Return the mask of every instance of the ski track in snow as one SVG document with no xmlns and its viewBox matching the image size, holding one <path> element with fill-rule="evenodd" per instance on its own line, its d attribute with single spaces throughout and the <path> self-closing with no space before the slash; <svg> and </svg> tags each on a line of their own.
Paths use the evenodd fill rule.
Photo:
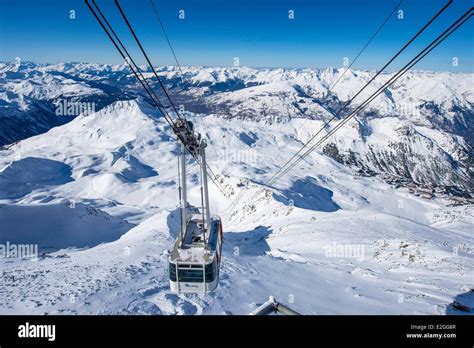
<svg viewBox="0 0 474 348">
<path fill-rule="evenodd" d="M 221 177 L 231 197 L 227 200 L 211 185 L 211 207 L 220 214 L 224 223 L 224 249 L 219 286 L 215 292 L 206 295 L 170 293 L 167 276 L 167 255 L 176 235 L 176 141 L 170 141 L 170 130 L 150 109 L 133 101 L 116 103 L 94 115 L 78 117 L 70 123 L 19 143 L 11 149 L 0 154 L 0 164 L 13 162 L 0 176 L 1 195 L 0 202 L 1 243 L 28 240 L 33 232 L 20 223 L 21 216 L 10 213 L 26 206 L 29 210 L 29 228 L 44 230 L 36 243 L 57 243 L 57 247 L 37 260 L 1 259 L 0 314 L 248 314 L 271 295 L 298 311 L 307 314 L 445 314 L 454 300 L 465 293 L 472 297 L 474 260 L 472 228 L 474 218 L 472 205 L 448 207 L 442 199 L 427 201 L 409 194 L 403 189 L 396 189 L 376 178 L 358 176 L 349 169 L 316 152 L 273 187 L 268 187 L 252 201 L 248 201 L 262 187 L 255 182 L 266 181 L 283 160 L 277 143 L 298 128 L 271 126 L 206 117 L 207 132 L 210 137 L 210 165 Z M 248 151 L 247 139 L 239 135 L 245 133 L 258 134 L 252 149 L 258 152 L 258 168 L 266 168 L 264 173 L 236 159 L 219 161 L 218 147 Z M 337 256 L 338 245 L 360 247 L 364 254 L 356 256 Z M 46 239 L 48 231 L 40 224 L 45 215 L 53 221 L 57 238 Z M 199 187 L 197 181 L 191 180 L 189 198 L 198 205 Z M 100 229 L 115 232 L 98 234 L 84 238 Z M 43 168 L 42 176 L 35 176 L 33 168 Z M 190 175 L 198 173 L 197 165 L 191 165 Z M 306 126 L 317 128 L 318 122 L 308 121 Z M 298 143 L 289 143 L 289 148 L 297 148 Z M 14 160 L 15 153 L 21 153 L 21 159 Z M 82 244 L 70 234 L 82 237 Z M 67 206 L 72 200 L 75 204 L 73 208 Z"/>
</svg>

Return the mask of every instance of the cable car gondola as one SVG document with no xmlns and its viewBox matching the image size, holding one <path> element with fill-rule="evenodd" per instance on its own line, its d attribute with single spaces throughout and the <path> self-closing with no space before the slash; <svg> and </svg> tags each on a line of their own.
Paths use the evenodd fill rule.
<svg viewBox="0 0 474 348">
<path fill-rule="evenodd" d="M 195 214 L 190 219 L 187 224 L 183 240 L 180 236 L 176 241 L 169 259 L 169 278 L 171 290 L 177 292 L 209 292 L 214 290 L 218 286 L 219 272 L 222 248 L 223 237 L 222 224 L 220 218 L 216 215 L 211 216 L 210 225 L 210 233 L 205 233 L 205 225 L 200 214 Z"/>
</svg>

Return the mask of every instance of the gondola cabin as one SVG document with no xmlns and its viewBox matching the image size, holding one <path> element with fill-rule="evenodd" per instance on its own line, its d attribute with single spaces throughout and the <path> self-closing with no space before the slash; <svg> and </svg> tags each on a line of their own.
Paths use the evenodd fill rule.
<svg viewBox="0 0 474 348">
<path fill-rule="evenodd" d="M 222 224 L 220 218 L 214 215 L 210 216 L 210 228 L 208 234 L 205 228 L 202 215 L 194 214 L 186 225 L 186 230 L 183 237 L 178 236 L 171 253 L 169 257 L 169 278 L 171 290 L 175 292 L 198 292 L 203 293 L 210 292 L 216 289 L 218 285 L 223 238 Z"/>
</svg>

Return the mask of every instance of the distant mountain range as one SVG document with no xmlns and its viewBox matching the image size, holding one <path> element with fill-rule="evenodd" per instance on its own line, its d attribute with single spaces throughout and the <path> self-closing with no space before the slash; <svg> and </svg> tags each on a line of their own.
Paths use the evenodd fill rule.
<svg viewBox="0 0 474 348">
<path fill-rule="evenodd" d="M 410 71 L 332 138 L 323 145 L 322 152 L 339 162 L 366 175 L 380 174 L 425 185 L 453 186 L 466 194 L 472 193 L 474 128 L 473 114 L 474 94 L 474 74 L 460 74 L 441 72 Z M 193 113 L 215 116 L 226 119 L 239 119 L 258 122 L 263 127 L 269 124 L 279 124 L 283 127 L 294 127 L 293 119 L 309 119 L 323 122 L 329 120 L 376 72 L 348 70 L 341 79 L 344 69 L 270 69 L 199 67 L 174 67 L 166 66 L 157 68 L 158 74 L 168 88 L 176 104 Z M 112 65 L 77 63 L 45 64 L 0 62 L 0 145 L 6 145 L 47 131 L 52 128 L 69 122 L 84 109 L 72 107 L 77 105 L 94 106 L 92 112 L 99 110 L 115 101 L 133 99 L 144 94 L 140 85 L 125 65 Z M 343 117 L 391 77 L 391 72 L 379 76 L 338 118 Z M 301 143 L 309 139 L 316 130 L 307 128 L 302 120 L 300 129 L 293 130 Z M 144 69 L 152 82 L 151 71 Z M 333 122 L 327 130 L 335 126 Z M 67 106 L 72 106 L 68 113 Z"/>
</svg>

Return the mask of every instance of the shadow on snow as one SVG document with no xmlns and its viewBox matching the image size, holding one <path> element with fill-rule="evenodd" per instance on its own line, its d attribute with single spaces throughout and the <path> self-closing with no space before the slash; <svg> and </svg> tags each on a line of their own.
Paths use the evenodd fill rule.
<svg viewBox="0 0 474 348">
<path fill-rule="evenodd" d="M 300 179 L 294 182 L 290 188 L 286 190 L 280 190 L 282 195 L 274 193 L 273 196 L 275 200 L 286 205 L 290 205 L 292 201 L 295 207 L 305 209 L 326 212 L 333 212 L 340 209 L 339 205 L 333 201 L 333 192 L 316 184 L 318 183 L 313 177 L 305 177 L 307 178 Z"/>
</svg>

